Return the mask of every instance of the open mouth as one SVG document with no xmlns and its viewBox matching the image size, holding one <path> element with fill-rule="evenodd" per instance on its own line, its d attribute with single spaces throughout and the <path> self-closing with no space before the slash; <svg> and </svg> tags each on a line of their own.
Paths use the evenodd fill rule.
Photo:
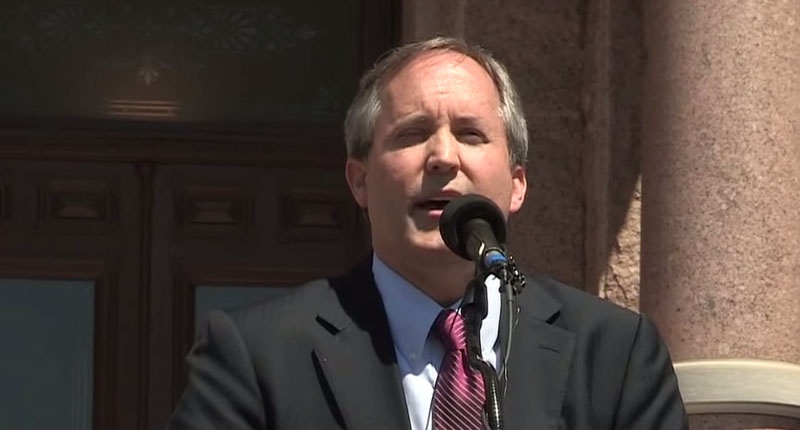
<svg viewBox="0 0 800 430">
<path fill-rule="evenodd" d="M 427 211 L 439 211 L 443 210 L 450 200 L 448 199 L 430 199 L 416 204 L 415 207 Z"/>
</svg>

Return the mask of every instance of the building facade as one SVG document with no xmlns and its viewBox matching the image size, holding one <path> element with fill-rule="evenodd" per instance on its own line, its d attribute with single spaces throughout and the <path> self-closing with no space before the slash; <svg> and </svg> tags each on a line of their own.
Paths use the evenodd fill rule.
<svg viewBox="0 0 800 430">
<path fill-rule="evenodd" d="M 9 55 L 0 80 L 0 331 L 20 344 L 20 353 L 0 360 L 0 420 L 27 420 L 29 426 L 132 430 L 161 428 L 183 386 L 183 359 L 194 337 L 195 324 L 205 311 L 279 293 L 307 279 L 342 272 L 369 251 L 364 221 L 348 194 L 341 168 L 345 157 L 340 121 L 359 74 L 390 46 L 445 33 L 485 46 L 506 64 L 522 96 L 531 135 L 528 202 L 511 223 L 510 250 L 527 272 L 542 273 L 652 317 L 669 346 L 692 404 L 692 429 L 800 428 L 800 400 L 785 382 L 800 380 L 800 148 L 800 7 L 792 1 L 487 0 L 354 0 L 331 6 L 332 2 L 253 1 L 69 3 L 18 0 L 0 5 L 0 44 Z M 43 403 L 57 403 L 60 395 L 70 399 L 61 412 L 34 414 Z M 748 384 L 718 385 L 733 378 Z M 51 390 L 55 379 L 64 390 Z"/>
</svg>

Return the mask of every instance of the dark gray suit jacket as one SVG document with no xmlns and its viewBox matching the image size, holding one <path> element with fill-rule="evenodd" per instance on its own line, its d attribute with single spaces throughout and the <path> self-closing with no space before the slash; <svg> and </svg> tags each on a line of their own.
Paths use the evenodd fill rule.
<svg viewBox="0 0 800 430">
<path fill-rule="evenodd" d="M 289 295 L 229 313 L 212 312 L 187 360 L 190 371 L 188 384 L 167 427 L 173 430 L 333 429 L 372 430 L 410 430 L 393 344 L 384 308 L 372 276 L 370 261 L 343 278 L 311 282 Z M 519 297 L 520 315 L 508 364 L 509 380 L 504 405 L 505 429 L 592 429 L 687 429 L 685 412 L 667 350 L 649 319 L 547 278 L 529 278 L 525 291 Z"/>
</svg>

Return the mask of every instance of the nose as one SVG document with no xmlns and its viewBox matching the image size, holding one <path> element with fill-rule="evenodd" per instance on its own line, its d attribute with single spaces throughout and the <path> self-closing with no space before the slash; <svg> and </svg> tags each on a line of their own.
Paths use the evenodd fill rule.
<svg viewBox="0 0 800 430">
<path fill-rule="evenodd" d="M 447 131 L 442 130 L 431 136 L 427 143 L 427 150 L 426 169 L 431 172 L 444 173 L 456 171 L 460 168 L 459 143 L 455 137 Z"/>
</svg>

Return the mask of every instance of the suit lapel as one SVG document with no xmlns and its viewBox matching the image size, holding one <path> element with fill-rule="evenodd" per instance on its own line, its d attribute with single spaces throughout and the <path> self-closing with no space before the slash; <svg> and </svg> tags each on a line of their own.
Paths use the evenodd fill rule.
<svg viewBox="0 0 800 430">
<path fill-rule="evenodd" d="M 330 281 L 335 295 L 318 315 L 317 321 L 330 333 L 330 337 L 319 342 L 315 348 L 314 353 L 339 409 L 346 428 L 351 430 L 368 429 L 410 430 L 410 426 L 392 340 L 382 301 L 373 280 L 370 260 L 348 277 Z"/>
<path fill-rule="evenodd" d="M 314 352 L 347 429 L 354 430 L 364 429 L 411 430 L 392 340 L 382 301 L 375 285 L 371 270 L 370 259 L 348 277 L 330 281 L 334 295 L 319 312 L 317 321 L 331 335 L 317 342 Z M 561 304 L 534 281 L 530 283 L 519 299 L 520 314 L 508 363 L 508 386 L 504 401 L 505 427 L 510 430 L 534 428 L 541 429 L 556 429 L 559 422 L 575 344 L 575 334 L 551 324 L 558 319 Z"/>
<path fill-rule="evenodd" d="M 510 430 L 534 428 L 541 429 L 556 429 L 559 421 L 574 350 L 575 335 L 551 324 L 558 317 L 561 304 L 534 282 L 530 282 L 523 294 L 519 296 L 520 317 L 514 332 L 511 354 L 508 363 L 508 386 L 504 403 L 505 417 L 505 427 Z"/>
</svg>

